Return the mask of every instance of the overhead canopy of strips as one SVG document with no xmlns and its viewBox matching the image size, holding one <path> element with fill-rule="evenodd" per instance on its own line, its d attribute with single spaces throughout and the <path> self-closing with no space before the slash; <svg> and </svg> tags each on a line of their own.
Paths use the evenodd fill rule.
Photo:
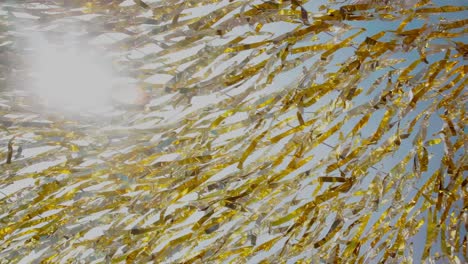
<svg viewBox="0 0 468 264">
<path fill-rule="evenodd" d="M 0 16 L 0 263 L 34 260 L 43 263 L 147 263 L 343 263 L 422 262 L 467 263 L 467 183 L 466 92 L 468 47 L 466 43 L 468 7 L 464 1 L 347 1 L 163 0 L 26 0 L 0 2 Z M 146 98 L 135 105 L 115 105 L 113 116 L 80 115 L 44 110 L 37 98 L 29 94 L 27 84 L 34 80 L 28 57 L 36 48 L 26 43 L 31 32 L 41 32 L 51 45 L 65 45 L 71 42 L 83 49 L 98 50 L 110 58 L 117 74 L 133 80 Z"/>
</svg>

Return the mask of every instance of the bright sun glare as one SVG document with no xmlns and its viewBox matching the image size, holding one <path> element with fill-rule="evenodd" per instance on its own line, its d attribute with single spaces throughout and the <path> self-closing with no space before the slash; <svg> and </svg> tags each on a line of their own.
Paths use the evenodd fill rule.
<svg viewBox="0 0 468 264">
<path fill-rule="evenodd" d="M 68 111 L 79 112 L 107 112 L 111 110 L 114 103 L 129 104 L 134 104 L 138 102 L 140 96 L 139 91 L 136 87 L 129 82 L 125 82 L 113 75 L 111 63 L 98 54 L 82 51 L 75 47 L 62 46 L 58 47 L 50 44 L 42 38 L 40 41 L 35 41 L 37 50 L 37 55 L 34 62 L 35 82 L 32 86 L 41 103 L 50 108 Z"/>
</svg>

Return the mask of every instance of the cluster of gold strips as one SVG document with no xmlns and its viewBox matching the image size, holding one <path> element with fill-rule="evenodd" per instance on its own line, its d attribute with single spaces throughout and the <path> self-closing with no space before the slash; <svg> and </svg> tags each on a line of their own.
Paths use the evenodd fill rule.
<svg viewBox="0 0 468 264">
<path fill-rule="evenodd" d="M 468 8 L 466 1 L 420 1 L 192 0 L 1 0 L 0 9 L 0 263 L 128 263 L 421 263 L 466 263 L 468 222 L 466 109 Z M 43 31 L 51 42 L 61 43 L 63 35 L 72 33 L 83 48 L 97 38 L 105 39 L 98 46 L 109 54 L 120 74 L 136 80 L 139 87 L 149 94 L 150 102 L 141 108 L 121 106 L 119 116 L 102 121 L 94 117 L 73 119 L 64 114 L 37 111 L 36 99 L 27 95 L 24 85 L 29 70 L 28 57 L 31 50 L 23 41 L 31 31 Z"/>
</svg>

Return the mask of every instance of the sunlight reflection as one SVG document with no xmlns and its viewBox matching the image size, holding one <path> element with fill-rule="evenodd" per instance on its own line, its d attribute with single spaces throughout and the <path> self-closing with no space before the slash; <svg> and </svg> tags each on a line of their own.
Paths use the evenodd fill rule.
<svg viewBox="0 0 468 264">
<path fill-rule="evenodd" d="M 44 38 L 36 37 L 34 41 L 37 54 L 34 58 L 33 64 L 33 72 L 34 82 L 32 86 L 33 92 L 38 98 L 42 104 L 51 109 L 75 112 L 100 113 L 110 112 L 116 104 L 133 105 L 139 105 L 145 103 L 143 91 L 137 88 L 135 83 L 130 82 L 117 77 L 113 72 L 111 61 L 106 60 L 104 56 L 88 51 L 81 50 L 76 47 L 62 46 L 53 45 L 47 42 Z"/>
</svg>

